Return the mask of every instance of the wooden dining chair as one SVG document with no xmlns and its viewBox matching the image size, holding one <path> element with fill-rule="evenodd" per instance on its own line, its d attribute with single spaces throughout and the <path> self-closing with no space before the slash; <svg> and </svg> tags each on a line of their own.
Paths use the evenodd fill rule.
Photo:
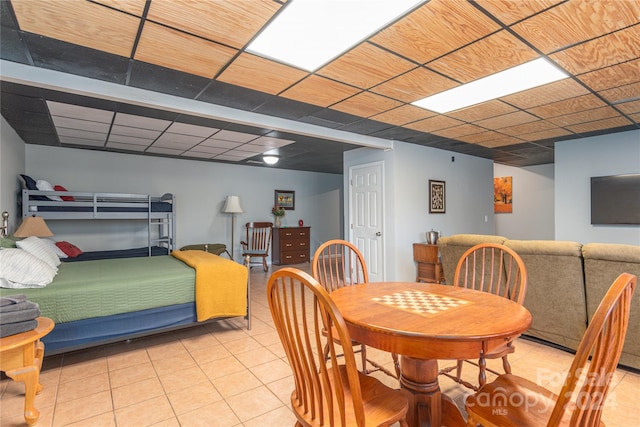
<svg viewBox="0 0 640 427">
<path fill-rule="evenodd" d="M 323 243 L 315 252 L 312 263 L 312 276 L 330 293 L 342 287 L 368 282 L 368 270 L 363 256 L 356 246 L 346 240 L 335 239 Z M 351 340 L 352 347 L 357 348 L 356 353 L 361 353 L 362 365 L 362 372 L 368 374 L 379 370 L 395 378 L 399 378 L 399 365 L 397 355 L 393 354 L 394 366 L 397 374 L 394 375 L 380 364 L 367 358 L 366 348 L 364 344 Z M 367 362 L 372 365 L 374 369 L 367 369 Z M 328 345 L 325 349 L 325 357 L 328 357 Z"/>
<path fill-rule="evenodd" d="M 526 267 L 520 256 L 510 248 L 498 243 L 482 243 L 472 247 L 463 253 L 457 264 L 454 276 L 453 286 L 463 287 L 502 296 L 519 304 L 523 303 L 526 293 L 528 278 Z M 477 363 L 467 360 L 458 360 L 456 366 L 444 368 L 440 373 L 475 391 L 486 383 L 486 370 L 499 376 L 499 373 L 486 367 L 486 359 L 493 359 L 502 358 L 504 373 L 511 373 L 511 368 L 507 356 L 515 351 L 512 339 L 499 347 L 486 353 L 481 353 Z M 461 375 L 464 362 L 479 366 L 478 386 L 462 379 Z M 455 376 L 449 373 L 455 369 Z"/>
<path fill-rule="evenodd" d="M 255 257 L 262 259 L 263 268 L 265 272 L 268 271 L 267 257 L 269 256 L 273 227 L 273 223 L 269 222 L 250 222 L 245 224 L 246 232 L 246 239 L 240 242 L 243 250 L 241 255 L 244 260 L 247 256 L 251 259 Z"/>
<path fill-rule="evenodd" d="M 389 426 L 397 422 L 402 426 L 408 427 L 406 416 L 408 409 L 408 400 L 404 393 L 386 386 L 376 378 L 363 374 L 357 370 L 353 349 L 349 346 L 342 348 L 343 358 L 338 359 L 335 341 L 349 342 L 350 338 L 346 323 L 325 289 L 309 274 L 294 268 L 283 268 L 273 273 L 267 283 L 267 294 L 270 311 L 280 339 L 293 374 L 294 389 L 291 395 L 291 407 L 297 419 L 296 426 Z M 329 360 L 325 361 L 323 349 L 325 340 L 328 333 L 329 351 Z"/>
<path fill-rule="evenodd" d="M 631 302 L 637 279 L 634 275 L 623 273 L 613 283 L 599 305 L 579 345 L 559 395 L 529 380 L 509 374 L 500 375 L 496 380 L 485 385 L 474 395 L 467 397 L 466 408 L 469 415 L 467 426 L 531 427 L 535 426 L 542 427 L 574 426 L 587 427 L 604 426 L 600 421 L 611 381 L 622 351 L 629 320 Z"/>
</svg>

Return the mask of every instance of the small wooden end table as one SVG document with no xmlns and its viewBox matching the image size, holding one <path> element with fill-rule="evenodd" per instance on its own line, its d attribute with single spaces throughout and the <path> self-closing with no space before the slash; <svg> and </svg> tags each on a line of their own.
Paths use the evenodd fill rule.
<svg viewBox="0 0 640 427">
<path fill-rule="evenodd" d="M 39 382 L 39 378 L 44 352 L 44 344 L 39 340 L 53 330 L 54 322 L 50 318 L 38 316 L 36 329 L 9 336 L 0 339 L 0 371 L 4 371 L 6 375 L 16 381 L 21 381 L 25 383 L 25 395 L 24 418 L 29 426 L 33 426 L 38 420 L 40 413 L 34 406 L 35 395 L 41 391 L 43 387 Z"/>
</svg>

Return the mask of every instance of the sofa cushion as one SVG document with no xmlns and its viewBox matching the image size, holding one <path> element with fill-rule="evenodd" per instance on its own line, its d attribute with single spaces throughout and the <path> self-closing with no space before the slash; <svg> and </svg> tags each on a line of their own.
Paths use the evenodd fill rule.
<svg viewBox="0 0 640 427">
<path fill-rule="evenodd" d="M 584 245 L 582 249 L 584 260 L 584 264 L 588 318 L 590 321 L 606 292 L 620 274 L 624 272 L 633 274 L 640 278 L 640 246 L 620 244 L 589 243 Z M 622 365 L 640 369 L 640 289 L 636 287 L 631 303 L 631 313 L 625 342 L 620 359 Z"/>
<path fill-rule="evenodd" d="M 506 239 L 506 237 L 493 235 L 471 234 L 458 234 L 449 236 L 443 236 L 438 239 L 437 244 L 439 248 L 445 280 L 447 284 L 453 284 L 454 273 L 459 259 L 467 249 L 481 243 L 495 243 L 502 244 Z"/>
</svg>

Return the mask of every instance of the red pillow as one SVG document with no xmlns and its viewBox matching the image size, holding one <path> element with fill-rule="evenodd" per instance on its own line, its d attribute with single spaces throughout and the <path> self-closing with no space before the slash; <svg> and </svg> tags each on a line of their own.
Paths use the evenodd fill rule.
<svg viewBox="0 0 640 427">
<path fill-rule="evenodd" d="M 68 191 L 67 189 L 60 185 L 55 185 L 54 188 L 55 191 Z M 63 201 L 74 201 L 74 197 L 72 196 L 60 196 Z"/>
<path fill-rule="evenodd" d="M 78 256 L 82 254 L 83 253 L 81 249 L 80 249 L 76 246 L 66 241 L 58 241 L 57 243 L 56 241 L 56 246 L 65 253 L 68 257 L 73 258 Z"/>
</svg>

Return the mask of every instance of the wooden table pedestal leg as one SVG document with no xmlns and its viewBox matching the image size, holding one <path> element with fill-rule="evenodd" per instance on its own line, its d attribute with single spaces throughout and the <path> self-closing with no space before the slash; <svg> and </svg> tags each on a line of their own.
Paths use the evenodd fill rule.
<svg viewBox="0 0 640 427">
<path fill-rule="evenodd" d="M 40 391 L 42 387 L 39 383 L 39 370 L 37 366 L 28 366 L 21 369 L 6 372 L 6 375 L 17 382 L 24 382 L 25 386 L 25 395 L 24 416 L 25 420 L 29 426 L 34 425 L 38 420 L 40 413 L 34 406 L 36 393 Z"/>
<path fill-rule="evenodd" d="M 410 426 L 414 427 L 433 426 L 465 426 L 466 423 L 462 414 L 453 401 L 447 396 L 441 393 L 438 382 L 438 367 L 437 360 L 418 359 L 402 356 L 400 364 L 401 372 L 400 382 L 401 388 L 407 392 L 410 407 L 407 416 L 407 420 Z"/>
</svg>

